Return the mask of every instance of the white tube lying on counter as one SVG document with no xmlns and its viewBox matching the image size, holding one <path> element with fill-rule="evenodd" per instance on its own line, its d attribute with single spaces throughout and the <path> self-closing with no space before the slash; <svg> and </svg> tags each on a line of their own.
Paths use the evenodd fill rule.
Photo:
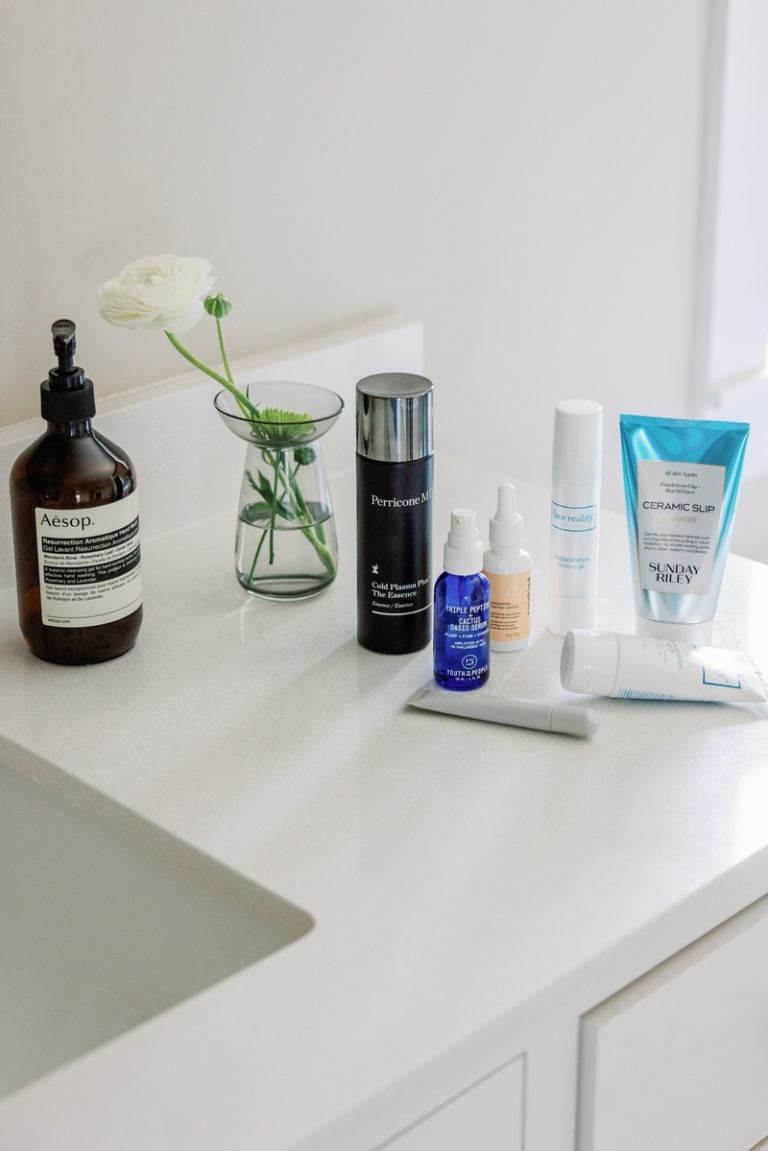
<svg viewBox="0 0 768 1151">
<path fill-rule="evenodd" d="M 608 696 L 616 698 L 680 701 L 767 702 L 768 693 L 759 672 L 748 656 L 742 652 L 654 637 L 576 630 L 566 634 L 561 655 L 561 681 L 564 688 L 578 693 Z"/>
<path fill-rule="evenodd" d="M 582 706 L 510 699 L 477 691 L 462 693 L 444 690 L 428 685 L 418 691 L 406 701 L 408 705 L 433 712 L 544 731 L 585 737 L 592 735 L 600 724 L 595 712 Z"/>
</svg>

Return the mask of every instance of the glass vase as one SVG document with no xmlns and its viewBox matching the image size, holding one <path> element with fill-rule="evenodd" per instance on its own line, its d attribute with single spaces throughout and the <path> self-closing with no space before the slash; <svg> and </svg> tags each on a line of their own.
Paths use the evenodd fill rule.
<svg viewBox="0 0 768 1151">
<path fill-rule="evenodd" d="M 333 391 L 312 385 L 287 382 L 252 383 L 243 391 L 258 414 L 245 414 L 234 395 L 226 390 L 217 394 L 213 404 L 227 427 L 248 444 L 241 483 L 235 544 L 235 566 L 238 582 L 252 595 L 273 600 L 301 600 L 318 594 L 335 579 L 338 563 L 338 546 L 329 485 L 320 440 L 343 411 L 343 400 Z"/>
</svg>

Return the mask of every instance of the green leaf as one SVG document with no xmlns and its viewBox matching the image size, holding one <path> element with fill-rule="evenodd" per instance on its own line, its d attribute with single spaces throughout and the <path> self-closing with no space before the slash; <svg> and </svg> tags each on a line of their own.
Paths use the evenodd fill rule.
<svg viewBox="0 0 768 1151">
<path fill-rule="evenodd" d="M 254 525 L 266 520 L 269 521 L 271 517 L 271 506 L 262 502 L 254 502 L 241 507 L 240 518 L 247 523 Z"/>
<path fill-rule="evenodd" d="M 256 479 L 251 472 L 247 470 L 246 475 L 250 484 L 262 498 L 269 511 L 269 515 L 275 514 L 291 522 L 295 517 L 289 507 L 278 498 L 269 479 L 261 471 L 257 473 Z M 257 505 L 246 505 L 252 507 Z"/>
<path fill-rule="evenodd" d="M 249 470 L 245 472 L 250 485 L 269 502 L 274 502 L 274 492 L 271 484 L 268 478 L 260 471 L 256 474 L 259 478 L 255 479 L 252 472 Z"/>
</svg>

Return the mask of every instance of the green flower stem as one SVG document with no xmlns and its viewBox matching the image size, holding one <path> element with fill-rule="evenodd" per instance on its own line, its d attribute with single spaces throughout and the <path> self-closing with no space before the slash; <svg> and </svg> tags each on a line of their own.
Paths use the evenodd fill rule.
<svg viewBox="0 0 768 1151">
<path fill-rule="evenodd" d="M 248 577 L 248 583 L 250 584 L 253 580 L 259 556 L 263 545 L 268 533 L 266 529 L 262 529 L 262 535 L 258 545 L 255 551 Z"/>
<path fill-rule="evenodd" d="M 232 394 L 246 418 L 258 418 L 258 408 L 234 385 L 231 379 L 223 376 L 197 358 L 182 345 L 173 333 L 165 330 L 165 334 L 170 342 L 183 357 L 195 367 L 213 379 Z M 224 367 L 229 371 L 228 360 Z"/>
<path fill-rule="evenodd" d="M 234 386 L 234 380 L 228 356 L 221 322 L 221 318 L 217 315 L 215 318 L 216 322 L 219 346 L 222 360 L 226 375 L 231 384 Z"/>
<path fill-rule="evenodd" d="M 336 569 L 335 559 L 332 552 L 325 543 L 325 535 L 321 525 L 311 525 L 311 516 L 296 479 L 299 464 L 291 474 L 286 473 L 284 453 L 279 450 L 274 457 L 265 447 L 262 451 L 262 459 L 274 469 L 274 494 L 275 504 L 272 509 L 270 534 L 274 529 L 277 499 L 277 488 L 278 478 L 299 522 L 299 526 L 302 533 L 314 549 L 324 566 L 331 576 L 335 575 Z M 269 562 L 273 562 L 272 551 Z"/>
<path fill-rule="evenodd" d="M 309 518 L 310 514 L 299 487 L 296 477 L 301 465 L 297 464 L 290 476 L 290 481 L 291 489 L 297 501 L 301 506 L 305 515 Z M 327 540 L 322 522 L 314 525 L 314 530 L 320 543 L 324 545 Z M 323 562 L 328 566 L 324 559 Z"/>
<path fill-rule="evenodd" d="M 335 561 L 332 553 L 328 547 L 319 540 L 311 528 L 303 527 L 299 530 L 301 530 L 305 537 L 315 550 L 322 563 L 331 576 L 335 575 L 336 569 Z"/>
<path fill-rule="evenodd" d="M 274 500 L 271 511 L 269 534 L 269 563 L 273 565 L 275 556 L 274 541 L 275 525 L 277 513 L 277 502 L 278 480 L 281 473 L 281 466 L 284 466 L 284 458 L 282 453 L 277 453 L 273 462 L 273 486 Z"/>
</svg>

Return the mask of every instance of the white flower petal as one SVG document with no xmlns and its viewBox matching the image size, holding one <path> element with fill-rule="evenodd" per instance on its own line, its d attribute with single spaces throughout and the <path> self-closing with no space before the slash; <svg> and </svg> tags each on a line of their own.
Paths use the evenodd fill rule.
<svg viewBox="0 0 768 1151">
<path fill-rule="evenodd" d="M 163 329 L 176 332 L 189 330 L 205 312 L 201 300 L 211 292 L 215 282 L 209 261 L 198 257 L 179 257 L 171 255 L 157 255 L 143 258 L 130 264 L 116 277 L 103 283 L 98 293 L 99 310 L 102 317 L 113 324 L 130 328 Z"/>
</svg>

